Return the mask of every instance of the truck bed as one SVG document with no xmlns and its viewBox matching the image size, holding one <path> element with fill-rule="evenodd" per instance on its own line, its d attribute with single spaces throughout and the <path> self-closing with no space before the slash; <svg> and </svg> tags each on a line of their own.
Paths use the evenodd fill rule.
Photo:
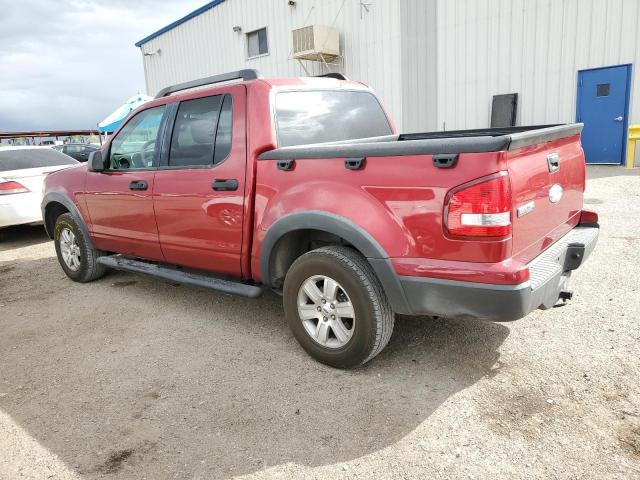
<svg viewBox="0 0 640 480">
<path fill-rule="evenodd" d="M 578 224 L 582 207 L 585 175 L 584 157 L 579 140 L 582 124 L 402 134 L 338 142 L 285 147 L 265 152 L 259 156 L 257 189 L 260 206 L 256 214 L 265 230 L 273 220 L 264 212 L 285 210 L 298 211 L 304 204 L 306 209 L 326 211 L 346 218 L 381 240 L 381 246 L 397 268 L 409 276 L 439 276 L 445 268 L 440 261 L 465 262 L 490 265 L 513 261 L 525 266 Z M 447 232 L 447 205 L 453 191 L 494 175 L 508 175 L 512 232 L 505 238 L 459 238 Z M 484 273 L 470 276 L 484 282 L 517 281 L 517 275 L 510 279 Z M 560 199 L 550 199 L 550 193 L 559 191 Z"/>
</svg>

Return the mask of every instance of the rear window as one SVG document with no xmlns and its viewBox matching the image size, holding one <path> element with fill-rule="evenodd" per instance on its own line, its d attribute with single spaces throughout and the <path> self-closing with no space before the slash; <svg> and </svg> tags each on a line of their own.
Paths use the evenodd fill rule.
<svg viewBox="0 0 640 480">
<path fill-rule="evenodd" d="M 331 90 L 323 91 L 300 91 L 282 92 L 276 95 L 276 118 L 279 147 L 317 143 L 332 142 L 387 135 L 393 133 L 385 112 L 375 96 L 368 92 Z"/>
<path fill-rule="evenodd" d="M 225 94 L 183 101 L 179 107 L 172 136 L 171 149 L 169 159 L 169 167 L 191 167 L 216 165 L 226 159 L 231 149 L 232 111 L 232 95 Z"/>
<path fill-rule="evenodd" d="M 0 172 L 24 169 L 68 165 L 74 165 L 78 163 L 76 160 L 56 150 L 47 148 L 39 149 L 0 150 Z"/>
</svg>

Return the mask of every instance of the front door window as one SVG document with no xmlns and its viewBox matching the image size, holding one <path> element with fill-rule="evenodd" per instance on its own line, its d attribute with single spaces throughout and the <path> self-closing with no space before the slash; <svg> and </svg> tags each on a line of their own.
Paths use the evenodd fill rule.
<svg viewBox="0 0 640 480">
<path fill-rule="evenodd" d="M 108 169 L 113 170 L 148 169 L 157 166 L 160 138 L 159 134 L 164 112 L 166 106 L 159 106 L 142 111 L 130 120 L 126 124 L 113 140 L 110 148 Z"/>
</svg>

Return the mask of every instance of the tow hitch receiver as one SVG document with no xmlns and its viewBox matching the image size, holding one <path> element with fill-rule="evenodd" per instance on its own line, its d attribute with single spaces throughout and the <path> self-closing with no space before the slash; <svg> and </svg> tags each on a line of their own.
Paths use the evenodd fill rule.
<svg viewBox="0 0 640 480">
<path fill-rule="evenodd" d="M 574 270 L 580 267 L 585 255 L 585 245 L 581 243 L 572 243 L 568 245 L 565 257 L 564 264 L 564 270 L 565 272 Z"/>
</svg>

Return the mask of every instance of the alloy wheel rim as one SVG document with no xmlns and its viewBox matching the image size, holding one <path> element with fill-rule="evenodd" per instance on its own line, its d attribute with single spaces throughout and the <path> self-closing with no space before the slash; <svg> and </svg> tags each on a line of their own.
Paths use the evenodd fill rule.
<svg viewBox="0 0 640 480">
<path fill-rule="evenodd" d="M 317 343 L 325 348 L 336 349 L 344 347 L 351 339 L 353 335 L 356 321 L 354 307 L 346 291 L 340 284 L 330 277 L 322 275 L 315 275 L 304 281 L 299 289 L 297 306 L 299 317 L 308 335 Z"/>
<path fill-rule="evenodd" d="M 64 262 L 69 269 L 76 272 L 80 267 L 81 263 L 81 252 L 75 235 L 69 228 L 63 228 L 61 232 L 59 241 L 61 254 Z"/>
</svg>

